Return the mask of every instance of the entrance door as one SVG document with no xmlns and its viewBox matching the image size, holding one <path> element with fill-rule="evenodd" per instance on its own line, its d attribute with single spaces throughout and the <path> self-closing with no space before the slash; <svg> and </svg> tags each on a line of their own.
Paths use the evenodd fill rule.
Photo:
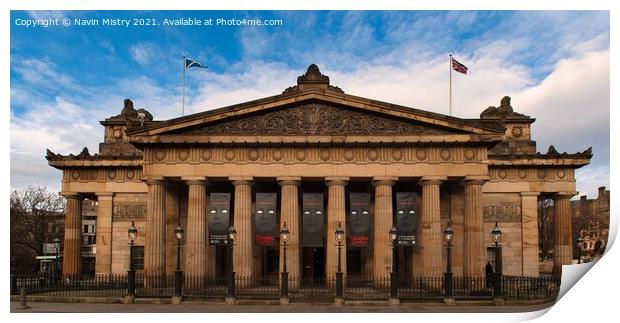
<svg viewBox="0 0 620 323">
<path fill-rule="evenodd" d="M 303 247 L 303 251 L 302 264 L 303 268 L 302 273 L 302 277 L 306 280 L 308 280 L 315 283 L 320 281 L 324 278 L 325 272 L 325 252 L 324 247 Z"/>
<path fill-rule="evenodd" d="M 361 255 L 361 251 L 358 247 L 353 249 L 348 249 L 346 256 L 346 265 L 347 277 L 361 277 L 362 267 Z"/>
</svg>

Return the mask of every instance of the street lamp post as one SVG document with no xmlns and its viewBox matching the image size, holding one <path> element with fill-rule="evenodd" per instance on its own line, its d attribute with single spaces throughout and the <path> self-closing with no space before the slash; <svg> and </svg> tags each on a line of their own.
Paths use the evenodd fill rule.
<svg viewBox="0 0 620 323">
<path fill-rule="evenodd" d="M 444 276 L 445 298 L 449 299 L 453 299 L 453 283 L 452 260 L 452 240 L 454 232 L 453 231 L 450 224 L 449 220 L 447 226 L 444 231 L 444 239 L 446 243 L 447 253 L 447 265 L 446 272 Z"/>
<path fill-rule="evenodd" d="M 502 251 L 500 243 L 502 234 L 497 222 L 496 222 L 494 227 L 491 233 L 493 242 L 495 243 L 495 279 L 494 290 L 495 298 L 501 297 L 502 293 L 501 283 L 502 277 L 502 257 L 501 253 Z"/>
<path fill-rule="evenodd" d="M 59 267 L 60 269 L 59 263 L 60 243 L 61 243 L 60 239 L 57 237 L 53 240 L 53 244 L 55 253 L 55 266 L 53 274 L 53 281 L 57 281 L 60 276 L 59 275 Z"/>
<path fill-rule="evenodd" d="M 580 234 L 578 234 L 576 241 L 577 241 L 578 257 L 578 264 L 582 264 L 581 263 L 583 248 L 583 243 L 584 239 L 582 238 Z"/>
<path fill-rule="evenodd" d="M 183 273 L 180 268 L 180 250 L 184 232 L 179 222 L 174 229 L 175 237 L 177 241 L 177 246 L 176 265 L 174 287 L 174 296 L 181 299 L 182 291 L 182 277 Z"/>
<path fill-rule="evenodd" d="M 397 271 L 397 248 L 398 230 L 393 226 L 389 232 L 390 238 L 392 242 L 392 269 L 390 275 L 390 298 L 394 299 L 398 297 L 397 294 L 397 286 L 398 282 Z"/>
<path fill-rule="evenodd" d="M 281 278 L 281 298 L 288 298 L 288 276 L 287 267 L 286 250 L 286 246 L 288 239 L 290 233 L 286 225 L 285 221 L 280 231 L 280 239 L 282 243 L 283 249 L 283 258 Z"/>
<path fill-rule="evenodd" d="M 341 225 L 340 221 L 336 230 L 335 231 L 335 239 L 338 244 L 338 258 L 336 278 L 336 298 L 343 298 L 343 276 L 341 264 L 341 250 L 343 241 L 345 236 L 345 232 Z"/>
<path fill-rule="evenodd" d="M 135 297 L 135 271 L 133 263 L 133 249 L 134 243 L 137 237 L 137 229 L 135 226 L 134 220 L 128 230 L 128 236 L 130 243 L 130 255 L 129 259 L 128 282 L 128 295 L 131 299 Z"/>
<path fill-rule="evenodd" d="M 230 299 L 235 297 L 235 286 L 234 281 L 235 277 L 235 273 L 233 270 L 233 246 L 236 235 L 235 227 L 231 225 L 228 230 L 228 257 L 227 261 L 228 273 L 228 288 L 227 295 Z"/>
</svg>

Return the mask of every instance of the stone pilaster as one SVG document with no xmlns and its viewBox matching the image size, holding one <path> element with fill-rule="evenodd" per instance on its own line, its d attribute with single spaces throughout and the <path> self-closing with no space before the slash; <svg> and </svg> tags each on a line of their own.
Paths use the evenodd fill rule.
<svg viewBox="0 0 620 323">
<path fill-rule="evenodd" d="M 82 234 L 82 223 L 81 219 L 82 211 L 82 202 L 83 198 L 77 194 L 64 194 L 67 201 L 64 229 L 64 242 L 63 265 L 63 275 L 68 276 L 79 276 L 81 272 L 81 256 Z"/>
<path fill-rule="evenodd" d="M 420 245 L 421 259 L 422 265 L 421 272 L 421 276 L 426 277 L 438 277 L 443 274 L 442 267 L 442 258 L 439 256 L 442 252 L 442 235 L 440 205 L 440 186 L 445 177 L 423 177 L 420 183 L 422 189 L 421 218 L 419 231 L 421 236 Z"/>
<path fill-rule="evenodd" d="M 560 276 L 562 272 L 561 267 L 563 265 L 568 265 L 572 264 L 572 234 L 570 198 L 575 194 L 569 193 L 560 193 L 552 197 L 554 200 L 555 216 L 554 227 L 555 229 L 553 263 L 553 275 Z"/>
<path fill-rule="evenodd" d="M 198 283 L 202 281 L 200 278 L 205 276 L 208 262 L 206 258 L 207 254 L 206 249 L 208 245 L 207 234 L 207 211 L 206 213 L 207 191 L 206 187 L 207 181 L 203 178 L 188 179 L 184 178 L 189 188 L 188 193 L 188 201 L 187 230 L 185 247 L 186 251 L 185 274 L 188 278 L 193 280 Z"/>
<path fill-rule="evenodd" d="M 113 193 L 97 193 L 98 200 L 96 230 L 96 239 L 97 251 L 96 256 L 95 271 L 97 275 L 102 274 L 111 274 L 112 241 Z"/>
<path fill-rule="evenodd" d="M 153 179 L 144 181 L 148 185 L 147 208 L 145 252 L 144 258 L 145 272 L 148 275 L 163 275 L 165 271 L 165 187 L 163 179 Z"/>
<path fill-rule="evenodd" d="M 398 179 L 397 177 L 376 177 L 372 179 L 375 187 L 375 203 L 373 233 L 373 277 L 388 277 L 392 269 L 392 242 L 390 241 L 389 232 L 393 224 L 392 220 L 393 216 L 392 187 Z"/>
<path fill-rule="evenodd" d="M 237 232 L 237 237 L 235 241 L 233 257 L 233 267 L 238 277 L 251 278 L 254 272 L 253 255 L 253 231 L 251 211 L 252 205 L 252 195 L 251 193 L 252 177 L 247 178 L 231 177 L 230 179 L 235 188 L 234 199 L 234 226 Z"/>
<path fill-rule="evenodd" d="M 290 232 L 287 244 L 287 270 L 290 278 L 295 278 L 300 277 L 300 239 L 299 200 L 298 189 L 301 179 L 300 177 L 281 177 L 277 179 L 281 188 L 281 220 L 280 227 L 282 227 L 285 221 Z M 280 248 L 280 271 L 282 271 L 283 260 L 283 248 Z M 292 288 L 293 286 L 288 286 Z"/>
<path fill-rule="evenodd" d="M 335 277 L 337 272 L 338 260 L 338 245 L 335 239 L 335 232 L 340 222 L 342 227 L 346 231 L 345 202 L 345 187 L 349 178 L 347 177 L 326 177 L 325 180 L 328 187 L 327 227 L 326 259 L 326 277 Z M 342 242 L 341 253 L 341 267 L 342 271 L 346 276 L 346 239 Z"/>
<path fill-rule="evenodd" d="M 464 187 L 464 225 L 463 229 L 464 233 L 463 242 L 464 242 L 463 257 L 463 275 L 466 277 L 484 277 L 485 271 L 486 248 L 484 240 L 484 232 L 482 204 L 482 187 L 485 181 L 481 180 L 471 180 L 466 178 L 463 183 Z"/>
<path fill-rule="evenodd" d="M 538 258 L 539 254 L 538 227 L 538 214 L 537 205 L 539 192 L 521 192 L 521 199 L 522 225 L 522 275 L 530 277 L 538 277 L 539 273 Z"/>
</svg>

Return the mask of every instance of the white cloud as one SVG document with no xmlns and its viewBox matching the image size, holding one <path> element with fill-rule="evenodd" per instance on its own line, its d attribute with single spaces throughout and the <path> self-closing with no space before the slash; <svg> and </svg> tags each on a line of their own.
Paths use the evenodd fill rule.
<svg viewBox="0 0 620 323">
<path fill-rule="evenodd" d="M 132 57 L 137 62 L 142 66 L 146 66 L 153 63 L 153 62 L 158 55 L 156 50 L 156 46 L 150 43 L 138 43 L 132 46 L 131 46 L 129 50 Z"/>
</svg>

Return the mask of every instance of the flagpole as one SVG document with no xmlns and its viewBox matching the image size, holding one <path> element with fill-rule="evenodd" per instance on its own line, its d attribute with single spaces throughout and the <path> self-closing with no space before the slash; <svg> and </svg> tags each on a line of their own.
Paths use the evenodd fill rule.
<svg viewBox="0 0 620 323">
<path fill-rule="evenodd" d="M 452 54 L 449 54 L 449 97 L 449 115 L 452 116 Z"/>
<path fill-rule="evenodd" d="M 186 66 L 185 68 L 186 60 L 184 55 L 183 57 L 183 62 L 182 83 L 182 116 L 184 116 L 185 94 L 185 74 Z"/>
</svg>

